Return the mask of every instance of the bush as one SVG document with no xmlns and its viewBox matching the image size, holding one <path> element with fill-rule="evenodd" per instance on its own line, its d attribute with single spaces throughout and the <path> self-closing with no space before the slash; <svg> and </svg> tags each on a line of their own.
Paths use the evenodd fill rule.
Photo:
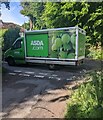
<svg viewBox="0 0 103 120">
<path fill-rule="evenodd" d="M 0 48 L 2 48 L 3 44 L 3 40 L 4 42 L 3 37 L 4 33 L 8 30 L 6 29 L 0 29 Z"/>
<path fill-rule="evenodd" d="M 92 46 L 88 49 L 89 53 L 88 51 L 89 54 L 87 56 L 92 58 L 95 59 L 103 60 L 103 50 L 99 42 L 98 46 Z"/>
<path fill-rule="evenodd" d="M 20 37 L 19 32 L 20 32 L 20 28 L 16 27 L 17 28 L 9 28 L 5 33 L 3 36 L 4 40 L 4 44 L 3 49 L 4 51 L 11 47 L 14 41 L 19 37 Z"/>
<path fill-rule="evenodd" d="M 103 88 L 103 80 L 102 82 L 103 74 L 102 76 L 101 72 L 94 72 L 91 77 L 89 82 L 82 84 L 74 93 L 69 101 L 67 106 L 67 110 L 65 116 L 65 118 L 102 118 L 103 116 Z"/>
</svg>

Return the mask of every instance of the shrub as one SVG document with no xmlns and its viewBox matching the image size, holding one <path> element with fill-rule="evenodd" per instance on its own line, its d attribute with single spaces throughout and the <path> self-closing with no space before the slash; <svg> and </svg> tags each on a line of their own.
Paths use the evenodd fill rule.
<svg viewBox="0 0 103 120">
<path fill-rule="evenodd" d="M 3 36 L 6 31 L 8 30 L 6 29 L 0 29 L 0 48 L 2 48 L 3 44 Z"/>
<path fill-rule="evenodd" d="M 74 93 L 69 101 L 67 106 L 67 110 L 65 116 L 65 118 L 101 118 L 103 117 L 102 112 L 103 114 L 103 80 L 102 82 L 103 74 L 102 76 L 101 72 L 95 72 L 91 75 L 90 80 L 90 81 L 86 83 L 83 83 Z"/>
<path fill-rule="evenodd" d="M 89 49 L 90 53 L 86 56 L 93 58 L 94 59 L 98 59 L 103 60 L 103 50 L 100 43 L 99 42 L 98 46 L 91 46 Z"/>
<path fill-rule="evenodd" d="M 19 37 L 20 37 L 19 32 L 20 32 L 20 28 L 16 27 L 17 28 L 9 28 L 5 33 L 3 36 L 4 40 L 4 44 L 3 49 L 6 50 L 11 47 L 14 41 Z"/>
</svg>

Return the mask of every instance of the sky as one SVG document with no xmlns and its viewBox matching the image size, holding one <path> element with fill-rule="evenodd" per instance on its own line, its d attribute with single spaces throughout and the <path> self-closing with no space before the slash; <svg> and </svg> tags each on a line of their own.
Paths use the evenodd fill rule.
<svg viewBox="0 0 103 120">
<path fill-rule="evenodd" d="M 3 3 L 1 6 L 1 20 L 4 22 L 8 22 L 17 23 L 15 24 L 21 25 L 26 22 L 28 22 L 29 18 L 28 20 L 28 17 L 24 16 L 20 13 L 20 10 L 23 8 L 20 6 L 20 2 L 10 2 L 10 10 L 7 9 Z"/>
</svg>

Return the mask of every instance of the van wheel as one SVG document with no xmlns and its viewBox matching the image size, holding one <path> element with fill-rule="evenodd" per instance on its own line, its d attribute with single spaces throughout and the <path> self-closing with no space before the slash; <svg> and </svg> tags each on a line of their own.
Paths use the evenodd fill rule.
<svg viewBox="0 0 103 120">
<path fill-rule="evenodd" d="M 8 58 L 8 60 L 7 61 L 9 66 L 14 66 L 15 64 L 15 62 L 13 58 Z"/>
<path fill-rule="evenodd" d="M 53 64 L 50 64 L 49 67 L 50 70 L 53 70 L 57 67 Z"/>
</svg>

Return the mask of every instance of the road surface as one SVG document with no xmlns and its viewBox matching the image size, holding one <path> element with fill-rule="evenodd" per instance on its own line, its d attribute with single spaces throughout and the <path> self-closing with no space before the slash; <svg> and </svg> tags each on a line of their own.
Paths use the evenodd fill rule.
<svg viewBox="0 0 103 120">
<path fill-rule="evenodd" d="M 2 112 L 1 114 L 3 118 L 63 118 L 66 108 L 67 101 L 73 91 L 79 83 L 83 82 L 85 74 L 93 70 L 101 69 L 101 65 L 100 61 L 85 60 L 85 64 L 81 66 L 77 67 L 70 67 L 72 66 L 66 67 L 62 66 L 58 68 L 60 69 L 54 70 L 49 70 L 47 66 L 43 65 L 32 65 L 24 66 L 26 65 L 20 66 L 16 66 L 12 67 L 8 66 L 8 64 L 4 62 L 3 67 L 7 69 L 7 72 L 3 74 L 2 85 Z"/>
</svg>

